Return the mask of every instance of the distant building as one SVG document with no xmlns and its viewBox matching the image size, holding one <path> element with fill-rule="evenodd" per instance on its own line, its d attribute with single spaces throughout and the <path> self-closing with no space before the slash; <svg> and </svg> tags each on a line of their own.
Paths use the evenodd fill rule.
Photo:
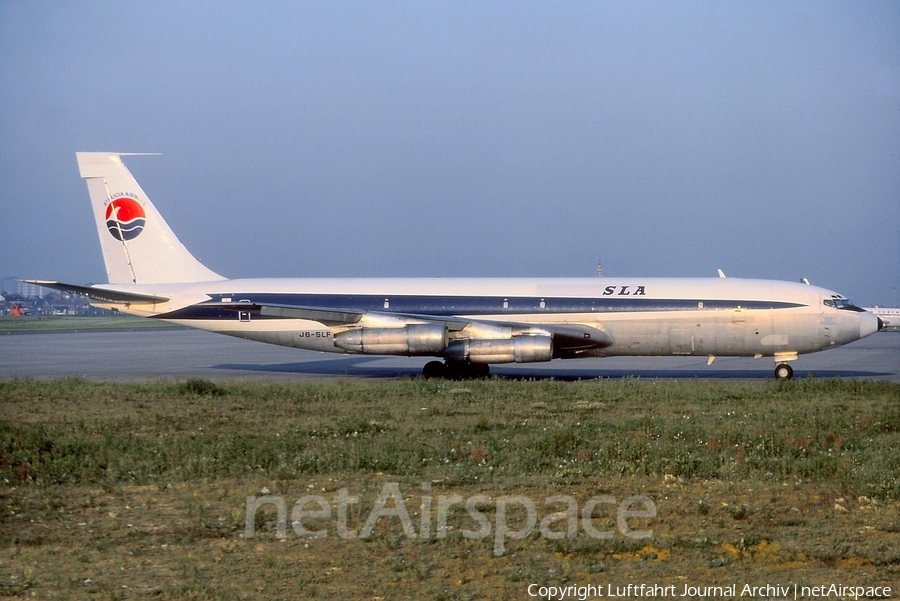
<svg viewBox="0 0 900 601">
<path fill-rule="evenodd" d="M 33 284 L 23 282 L 17 278 L 13 277 L 4 277 L 0 283 L 0 292 L 5 296 L 17 295 L 26 298 L 40 298 L 50 291 L 49 289 Z"/>
<path fill-rule="evenodd" d="M 13 277 L 5 277 L 0 280 L 0 315 L 32 315 L 36 316 L 51 315 L 77 315 L 81 316 L 94 315 L 118 315 L 118 312 L 92 307 L 85 296 L 60 292 L 40 286 L 25 283 Z"/>
</svg>

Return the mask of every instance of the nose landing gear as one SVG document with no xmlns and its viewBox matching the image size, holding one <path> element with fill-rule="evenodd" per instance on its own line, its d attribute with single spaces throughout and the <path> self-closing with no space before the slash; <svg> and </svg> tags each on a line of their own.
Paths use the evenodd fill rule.
<svg viewBox="0 0 900 601">
<path fill-rule="evenodd" d="M 799 355 L 797 352 L 780 352 L 774 354 L 775 365 L 774 374 L 776 379 L 781 380 L 790 380 L 793 376 L 793 368 L 787 363 L 798 359 Z"/>
<path fill-rule="evenodd" d="M 774 374 L 776 379 L 781 380 L 790 380 L 793 376 L 793 369 L 789 364 L 785 363 L 780 363 L 775 366 Z"/>
</svg>

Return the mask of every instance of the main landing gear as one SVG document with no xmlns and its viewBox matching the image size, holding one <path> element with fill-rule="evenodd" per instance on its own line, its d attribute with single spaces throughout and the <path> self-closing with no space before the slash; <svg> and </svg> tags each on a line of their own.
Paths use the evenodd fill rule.
<svg viewBox="0 0 900 601">
<path fill-rule="evenodd" d="M 430 361 L 423 367 L 423 376 L 428 379 L 450 379 L 454 380 L 486 378 L 490 373 L 490 368 L 488 364 L 473 363 L 464 361 L 443 362 L 439 361 Z"/>
</svg>

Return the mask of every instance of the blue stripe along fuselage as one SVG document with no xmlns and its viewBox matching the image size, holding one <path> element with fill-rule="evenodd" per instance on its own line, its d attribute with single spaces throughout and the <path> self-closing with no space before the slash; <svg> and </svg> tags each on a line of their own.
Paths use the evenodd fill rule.
<svg viewBox="0 0 900 601">
<path fill-rule="evenodd" d="M 394 313 L 441 317 L 492 315 L 513 316 L 527 314 L 608 313 L 723 310 L 745 309 L 752 310 L 797 308 L 805 305 L 793 302 L 731 299 L 662 299 L 639 297 L 592 298 L 586 297 L 523 297 L 473 296 L 318 294 L 234 293 L 226 296 L 236 303 L 247 303 L 251 306 L 270 305 L 289 306 L 361 313 Z M 223 295 L 208 302 L 217 306 L 206 306 L 202 303 L 155 316 L 164 319 L 233 319 L 239 307 L 232 309 L 222 308 L 220 300 Z"/>
</svg>

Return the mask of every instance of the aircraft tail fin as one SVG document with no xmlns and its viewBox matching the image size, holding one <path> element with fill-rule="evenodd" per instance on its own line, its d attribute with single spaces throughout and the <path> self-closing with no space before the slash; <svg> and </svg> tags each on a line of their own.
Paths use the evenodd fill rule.
<svg viewBox="0 0 900 601">
<path fill-rule="evenodd" d="M 221 280 L 225 278 L 206 267 L 191 254 L 178 239 L 120 159 L 126 153 L 103 153 L 77 152 L 76 156 L 81 177 L 86 180 L 98 231 L 109 283 L 120 284 L 182 283 Z"/>
</svg>

